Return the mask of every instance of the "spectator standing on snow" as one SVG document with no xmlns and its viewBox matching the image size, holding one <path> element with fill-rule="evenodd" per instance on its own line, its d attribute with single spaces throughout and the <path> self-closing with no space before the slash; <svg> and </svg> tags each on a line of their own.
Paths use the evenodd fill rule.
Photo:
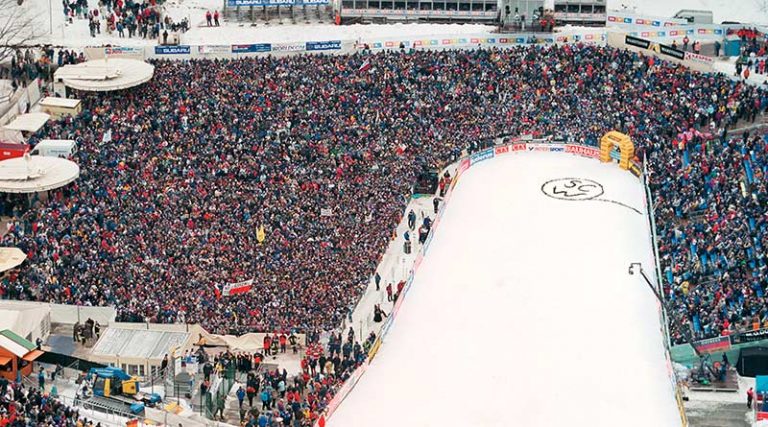
<svg viewBox="0 0 768 427">
<path fill-rule="evenodd" d="M 207 11 L 206 14 L 206 18 L 207 26 L 210 27 L 212 26 L 212 15 L 210 11 Z"/>
<path fill-rule="evenodd" d="M 218 27 L 220 26 L 219 19 L 219 11 L 217 10 L 215 10 L 213 15 L 215 26 Z"/>
</svg>

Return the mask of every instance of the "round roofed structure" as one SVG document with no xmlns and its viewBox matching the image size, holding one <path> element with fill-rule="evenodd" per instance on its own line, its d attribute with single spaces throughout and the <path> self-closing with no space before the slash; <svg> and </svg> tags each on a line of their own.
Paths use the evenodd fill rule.
<svg viewBox="0 0 768 427">
<path fill-rule="evenodd" d="M 80 171 L 79 166 L 72 161 L 60 158 L 41 156 L 26 156 L 0 161 L 0 192 L 11 193 L 32 193 L 56 189 L 68 184 L 78 178 Z"/>
<path fill-rule="evenodd" d="M 59 68 L 54 75 L 55 81 L 63 83 L 66 87 L 83 91 L 105 92 L 131 88 L 142 84 L 150 80 L 154 73 L 154 66 L 143 61 L 133 59 L 113 58 L 111 59 L 100 59 L 88 61 L 80 64 L 70 65 Z"/>
</svg>

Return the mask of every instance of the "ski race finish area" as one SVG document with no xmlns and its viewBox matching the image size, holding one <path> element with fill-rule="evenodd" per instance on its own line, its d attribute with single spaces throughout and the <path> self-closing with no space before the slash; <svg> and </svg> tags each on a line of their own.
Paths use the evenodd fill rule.
<svg viewBox="0 0 768 427">
<path fill-rule="evenodd" d="M 600 163 L 598 149 L 571 145 L 551 151 L 546 144 L 515 144 L 477 153 L 460 163 L 461 174 L 447 202 L 434 235 L 391 325 L 385 326 L 383 343 L 355 385 L 327 420 L 330 427 L 453 426 L 503 426 L 678 427 L 682 424 L 669 362 L 666 356 L 658 301 L 639 274 L 627 274 L 630 263 L 641 262 L 647 271 L 655 269 L 643 185 L 637 177 L 613 163 Z"/>
</svg>

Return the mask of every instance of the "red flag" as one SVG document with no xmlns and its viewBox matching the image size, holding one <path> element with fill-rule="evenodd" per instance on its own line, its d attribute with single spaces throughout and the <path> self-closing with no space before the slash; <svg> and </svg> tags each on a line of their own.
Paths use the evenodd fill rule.
<svg viewBox="0 0 768 427">
<path fill-rule="evenodd" d="M 362 73 L 370 69 L 371 68 L 371 64 L 369 60 L 365 60 L 358 70 L 359 73 Z"/>
</svg>

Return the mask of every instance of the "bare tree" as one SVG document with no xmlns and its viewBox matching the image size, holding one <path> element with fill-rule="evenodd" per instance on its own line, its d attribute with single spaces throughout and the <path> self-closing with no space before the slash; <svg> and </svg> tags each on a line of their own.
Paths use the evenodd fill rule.
<svg viewBox="0 0 768 427">
<path fill-rule="evenodd" d="M 17 0 L 0 0 L 0 62 L 3 62 L 13 54 L 15 50 L 28 46 L 36 38 L 38 29 L 40 24 L 31 11 L 29 5 L 23 5 Z"/>
<path fill-rule="evenodd" d="M 753 0 L 755 4 L 762 13 L 768 13 L 768 0 Z"/>
</svg>

